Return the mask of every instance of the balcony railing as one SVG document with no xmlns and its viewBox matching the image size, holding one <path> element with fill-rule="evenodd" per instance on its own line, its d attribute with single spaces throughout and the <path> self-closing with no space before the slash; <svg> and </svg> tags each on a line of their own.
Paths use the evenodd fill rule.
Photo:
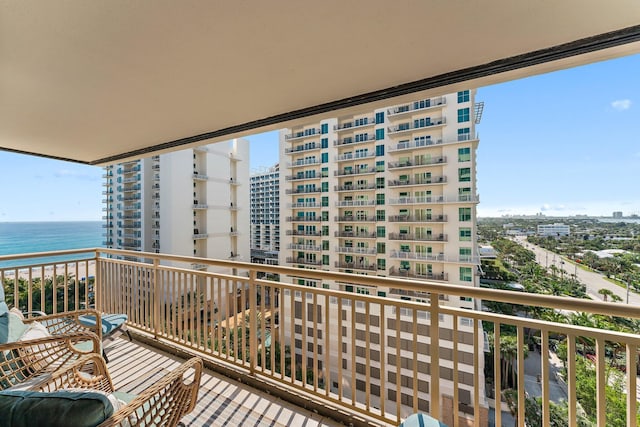
<svg viewBox="0 0 640 427">
<path fill-rule="evenodd" d="M 320 246 L 313 245 L 297 244 L 289 244 L 286 249 L 295 250 L 312 251 L 317 252 L 322 251 L 322 247 Z"/>
<path fill-rule="evenodd" d="M 455 197 L 448 197 L 437 195 L 438 196 L 418 197 L 405 197 L 394 199 L 389 199 L 389 204 L 394 205 L 402 205 L 425 204 L 441 204 L 472 203 L 478 203 L 479 199 L 477 195 L 462 195 Z"/>
<path fill-rule="evenodd" d="M 353 160 L 357 160 L 374 157 L 377 155 L 374 151 L 367 151 L 365 152 L 360 152 L 344 154 L 336 156 L 335 157 L 335 161 L 337 162 Z"/>
<path fill-rule="evenodd" d="M 322 145 L 315 143 L 311 143 L 307 144 L 301 145 L 291 148 L 285 148 L 285 153 L 294 153 L 307 151 L 320 149 Z"/>
<path fill-rule="evenodd" d="M 442 107 L 446 105 L 446 97 L 438 97 L 430 99 L 397 106 L 387 110 L 387 114 L 389 117 L 393 117 L 418 111 L 426 110 L 431 108 Z"/>
<path fill-rule="evenodd" d="M 294 217 L 289 216 L 291 217 L 286 217 L 286 221 L 289 222 L 319 222 L 321 221 L 321 217 L 311 216 L 292 216 Z"/>
<path fill-rule="evenodd" d="M 371 116 L 373 117 L 368 117 L 346 122 L 343 122 L 339 124 L 334 126 L 334 130 L 338 132 L 346 130 L 360 129 L 364 127 L 373 126 L 376 124 L 375 120 L 375 116 Z"/>
<path fill-rule="evenodd" d="M 316 136 L 321 134 L 321 129 L 319 128 L 310 128 L 312 129 L 307 129 L 303 131 L 294 132 L 290 134 L 285 135 L 285 140 L 289 141 L 311 137 Z"/>
<path fill-rule="evenodd" d="M 386 217 L 389 222 L 447 222 L 447 216 L 445 215 L 422 216 L 404 215 L 394 215 Z"/>
<path fill-rule="evenodd" d="M 446 256 L 443 254 L 432 254 L 416 252 L 406 252 L 393 250 L 390 254 L 390 258 L 397 259 L 402 259 L 424 261 L 455 263 L 462 263 L 479 264 L 479 257 L 470 256 Z"/>
<path fill-rule="evenodd" d="M 297 194 L 316 193 L 320 193 L 322 188 L 318 187 L 309 187 L 311 188 L 288 189 L 284 192 L 289 195 L 292 194 Z"/>
<path fill-rule="evenodd" d="M 343 201 L 339 201 L 335 202 L 335 206 L 340 207 L 348 207 L 369 206 L 373 206 L 377 203 L 376 202 L 375 200 L 341 200 Z"/>
<path fill-rule="evenodd" d="M 446 119 L 443 117 L 439 118 L 432 118 L 429 120 L 419 120 L 417 124 L 415 120 L 413 123 L 409 122 L 395 126 L 388 127 L 387 131 L 390 135 L 404 132 L 408 132 L 419 129 L 434 127 L 438 126 L 442 126 L 446 124 Z"/>
<path fill-rule="evenodd" d="M 334 172 L 334 176 L 347 176 L 354 175 L 373 174 L 377 172 L 376 167 L 375 169 L 372 165 L 371 167 L 366 167 L 351 169 L 346 169 L 335 171 Z"/>
<path fill-rule="evenodd" d="M 370 233 L 364 232 L 342 231 L 338 231 L 334 233 L 335 238 L 336 237 L 353 238 L 360 238 L 373 239 L 377 238 L 377 234 L 374 232 Z"/>
<path fill-rule="evenodd" d="M 375 183 L 374 183 L 369 184 L 347 185 L 338 186 L 334 186 L 334 190 L 337 191 L 358 191 L 375 190 L 377 187 Z"/>
<path fill-rule="evenodd" d="M 370 248 L 356 247 L 335 247 L 335 251 L 338 253 L 359 254 L 364 255 L 375 255 L 377 252 L 375 247 Z"/>
<path fill-rule="evenodd" d="M 285 235 L 304 236 L 320 236 L 322 235 L 321 231 L 317 231 L 297 230 L 287 230 Z"/>
<path fill-rule="evenodd" d="M 351 145 L 367 143 L 376 141 L 376 134 L 365 134 L 364 136 L 354 137 L 347 137 L 339 139 L 334 142 L 334 146 Z"/>
<path fill-rule="evenodd" d="M 389 233 L 388 240 L 405 240 L 422 241 L 447 242 L 447 234 L 430 234 L 426 233 L 422 234 L 416 233 Z"/>
<path fill-rule="evenodd" d="M 420 179 L 396 180 L 388 180 L 388 186 L 391 187 L 401 186 L 422 185 L 431 185 L 442 184 L 447 182 L 446 176 L 435 176 L 428 179 L 424 178 Z"/>
<path fill-rule="evenodd" d="M 441 165 L 446 164 L 447 160 L 446 156 L 439 156 L 420 161 L 410 160 L 404 161 L 388 162 L 387 165 L 389 169 L 394 169 L 412 167 L 426 166 Z"/>
<path fill-rule="evenodd" d="M 315 260 L 303 258 L 299 258 L 287 257 L 286 260 L 287 263 L 296 264 L 301 264 L 306 265 L 317 266 L 322 265 L 322 261 L 320 260 Z"/>
<path fill-rule="evenodd" d="M 602 322 L 600 329 L 458 307 L 460 299 L 488 302 L 513 304 L 517 307 L 548 309 L 555 313 L 574 312 L 640 320 L 640 306 L 437 283 L 448 278 L 446 274 L 415 272 L 411 269 L 391 267 L 387 278 L 209 259 L 105 249 L 86 249 L 36 254 L 0 256 L 0 272 L 8 306 L 57 313 L 95 305 L 102 312 L 127 314 L 129 330 L 143 337 L 153 346 L 163 343 L 184 353 L 201 356 L 226 374 L 268 389 L 277 384 L 279 395 L 300 402 L 301 392 L 318 404 L 325 417 L 337 413 L 368 417 L 382 424 L 398 425 L 409 413 L 424 411 L 450 425 L 485 425 L 491 396 L 503 395 L 502 358 L 499 351 L 507 329 L 514 334 L 512 365 L 519 424 L 525 426 L 525 382 L 535 384 L 542 398 L 542 425 L 550 425 L 550 389 L 556 386 L 551 374 L 558 344 L 565 346 L 566 385 L 569 425 L 575 425 L 582 410 L 576 366 L 584 362 L 595 379 L 592 394 L 598 426 L 604 426 L 609 404 L 607 397 L 612 381 L 621 382 L 629 392 L 619 401 L 626 406 L 626 425 L 636 426 L 639 333 L 633 329 L 623 332 L 607 329 L 608 322 Z M 308 278 L 318 284 L 327 282 L 346 283 L 345 291 L 258 279 L 260 273 Z M 527 345 L 535 347 L 537 368 L 541 375 L 531 377 L 526 371 Z M 377 289 L 388 295 L 419 295 L 422 303 L 375 295 Z M 359 270 L 360 263 L 338 262 L 336 268 Z M 495 412 L 495 425 L 504 425 L 500 409 Z M 200 268 L 210 267 L 217 272 L 192 270 L 196 265 Z M 65 257 L 66 261 L 46 261 L 52 256 Z M 361 267 L 375 272 L 376 265 Z M 489 340 L 484 330 L 494 331 Z M 308 263 L 290 258 L 290 263 Z"/>
<path fill-rule="evenodd" d="M 375 216 L 337 216 L 333 218 L 337 222 L 376 222 L 377 220 Z"/>
<path fill-rule="evenodd" d="M 347 262 L 335 262 L 334 265 L 336 268 L 343 269 L 357 270 L 372 271 L 376 271 L 376 265 L 374 264 L 361 263 Z"/>
<path fill-rule="evenodd" d="M 478 139 L 478 135 L 464 134 L 459 134 L 456 138 L 444 140 L 442 139 L 433 140 L 429 137 L 420 138 L 416 138 L 412 141 L 407 140 L 405 141 L 400 141 L 396 144 L 388 147 L 388 151 L 390 152 L 406 150 L 428 146 L 437 145 L 457 144 L 461 142 L 472 141 L 470 140 Z"/>
<path fill-rule="evenodd" d="M 287 168 L 292 168 L 310 165 L 318 165 L 321 163 L 319 159 L 303 159 L 288 163 L 287 164 Z"/>
</svg>

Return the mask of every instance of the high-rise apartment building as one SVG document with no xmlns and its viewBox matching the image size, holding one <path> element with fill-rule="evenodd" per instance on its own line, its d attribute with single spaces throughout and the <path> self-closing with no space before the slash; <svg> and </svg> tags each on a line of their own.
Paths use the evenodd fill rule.
<svg viewBox="0 0 640 427">
<path fill-rule="evenodd" d="M 281 211 L 283 234 L 279 264 L 301 268 L 299 276 L 288 278 L 293 283 L 389 297 L 426 301 L 428 296 L 420 292 L 410 293 L 392 289 L 357 286 L 347 283 L 322 283 L 304 276 L 304 269 L 316 269 L 440 282 L 468 286 L 479 286 L 477 273 L 479 262 L 476 233 L 476 207 L 478 200 L 476 185 L 476 152 L 478 145 L 475 129 L 477 115 L 473 89 L 438 97 L 423 99 L 349 116 L 327 118 L 292 129 L 282 130 L 280 136 L 280 161 L 287 166 L 281 177 Z M 461 369 L 465 376 L 459 396 L 463 413 L 472 410 L 473 379 L 473 342 L 461 343 Z M 419 407 L 426 410 L 429 377 L 428 372 L 418 372 Z M 473 308 L 477 301 L 462 298 L 445 302 L 454 307 Z M 457 330 L 462 334 L 473 330 L 473 321 L 461 317 Z M 351 356 L 338 352 L 335 366 L 349 367 Z M 399 396 L 404 405 L 413 401 L 413 389 Z M 388 327 L 382 331 L 391 341 L 395 340 L 395 329 Z M 453 330 L 452 319 L 441 319 L 441 328 Z M 447 378 L 440 378 L 442 388 L 447 390 Z M 387 399 L 390 406 L 394 403 L 383 392 L 379 399 Z M 429 344 L 428 340 L 423 343 L 406 342 L 408 346 Z M 356 393 L 364 393 L 356 380 Z M 358 371 L 357 378 L 362 375 L 356 365 L 349 368 Z M 332 384 L 338 374 L 330 372 Z M 350 315 L 348 309 L 343 315 L 345 322 Z M 387 346 L 390 355 L 398 349 Z"/>
<path fill-rule="evenodd" d="M 253 262 L 277 265 L 280 246 L 280 197 L 279 164 L 270 168 L 252 174 L 250 178 L 250 210 L 251 232 L 251 261 Z"/>
<path fill-rule="evenodd" d="M 104 195 L 105 247 L 219 259 L 250 260 L 248 224 L 249 220 L 249 144 L 247 140 L 237 139 L 110 166 L 105 167 Z M 193 268 L 205 268 L 199 264 L 193 264 Z"/>
</svg>

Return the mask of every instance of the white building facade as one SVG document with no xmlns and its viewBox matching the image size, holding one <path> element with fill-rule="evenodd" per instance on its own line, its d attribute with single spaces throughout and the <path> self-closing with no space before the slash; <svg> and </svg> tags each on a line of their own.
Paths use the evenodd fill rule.
<svg viewBox="0 0 640 427">
<path fill-rule="evenodd" d="M 280 202 L 283 234 L 279 264 L 301 268 L 300 276 L 288 278 L 293 283 L 387 297 L 426 301 L 428 296 L 420 292 L 412 293 L 386 288 L 371 288 L 342 283 L 322 283 L 304 276 L 304 269 L 317 269 L 367 275 L 399 277 L 477 287 L 479 259 L 476 234 L 476 206 L 479 200 L 476 185 L 476 152 L 478 145 L 475 129 L 474 91 L 466 91 L 379 109 L 351 116 L 328 118 L 296 128 L 280 131 L 280 162 L 287 166 L 280 179 L 281 197 Z M 469 417 L 473 394 L 473 363 L 463 363 L 460 400 L 463 416 Z M 361 370 L 365 352 L 381 350 L 379 344 L 366 346 L 363 340 L 362 354 L 358 354 L 353 367 L 351 356 L 340 351 L 332 344 L 334 363 L 358 372 L 357 378 L 363 378 Z M 473 360 L 472 322 L 461 318 L 457 328 L 467 341 L 459 343 L 460 360 Z M 419 373 L 419 409 L 428 410 L 428 383 L 430 378 L 425 369 Z M 472 309 L 478 303 L 469 298 L 446 302 L 451 306 Z M 403 405 L 411 406 L 414 390 L 408 389 L 399 397 Z M 387 395 L 378 389 L 378 408 L 381 399 L 387 399 L 385 406 L 394 405 L 397 397 Z M 398 345 L 404 348 L 429 344 L 427 337 L 425 342 L 401 341 Z M 364 393 L 363 382 L 356 380 L 356 384 L 346 384 L 358 394 Z M 396 329 L 388 327 L 381 331 L 387 339 L 395 340 Z M 328 373 L 333 385 L 345 377 L 344 369 L 340 379 L 335 371 Z M 452 330 L 451 319 L 441 319 L 441 328 Z M 388 355 L 400 351 L 388 345 Z M 484 397 L 484 381 L 482 377 L 480 395 Z M 347 322 L 351 317 L 348 309 L 344 315 Z M 406 376 L 411 377 L 414 371 L 407 369 Z M 445 389 L 448 381 L 440 379 Z M 362 313 L 356 313 L 356 324 Z"/>
<path fill-rule="evenodd" d="M 569 236 L 570 234 L 570 227 L 571 226 L 559 223 L 553 224 L 541 224 L 537 226 L 537 232 L 538 236 L 546 237 L 550 236 L 554 237 Z"/>
<path fill-rule="evenodd" d="M 279 164 L 272 167 L 252 174 L 250 178 L 250 200 L 251 244 L 252 262 L 263 263 L 277 265 L 280 246 L 280 177 Z"/>
</svg>

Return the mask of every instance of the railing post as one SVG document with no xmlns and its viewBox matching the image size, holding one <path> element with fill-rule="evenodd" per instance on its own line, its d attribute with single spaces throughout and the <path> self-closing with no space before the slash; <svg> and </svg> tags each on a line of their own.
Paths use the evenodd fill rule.
<svg viewBox="0 0 640 427">
<path fill-rule="evenodd" d="M 439 307 L 439 294 L 435 293 L 430 293 L 430 357 L 431 361 L 430 368 L 430 393 L 431 397 L 430 408 L 430 415 L 436 419 L 440 419 L 440 396 L 439 377 L 440 373 L 439 366 L 439 316 L 440 312 Z M 455 401 L 453 405 L 457 405 Z"/>
<path fill-rule="evenodd" d="M 103 278 L 102 277 L 100 262 L 99 252 L 96 250 L 94 259 L 95 261 L 95 277 L 93 286 L 94 286 L 95 309 L 99 312 L 102 312 L 102 294 L 104 287 L 102 283 Z M 89 289 L 89 270 L 88 265 L 85 265 L 85 278 L 87 286 L 85 288 L 87 292 L 85 295 L 85 309 L 90 308 L 88 291 Z"/>
<path fill-rule="evenodd" d="M 154 338 L 158 338 L 159 331 L 161 330 L 160 308 L 160 304 L 162 297 L 162 293 L 160 288 L 159 271 L 158 267 L 159 265 L 159 259 L 154 257 L 153 263 L 153 267 L 154 275 L 153 273 L 154 287 L 153 322 L 154 334 Z"/>
<path fill-rule="evenodd" d="M 257 359 L 258 341 L 257 318 L 258 309 L 257 308 L 257 287 L 256 283 L 257 277 L 257 272 L 255 269 L 251 269 L 249 279 L 249 296 L 250 300 L 249 302 L 250 306 L 249 333 L 250 369 L 251 375 L 255 374 Z"/>
</svg>

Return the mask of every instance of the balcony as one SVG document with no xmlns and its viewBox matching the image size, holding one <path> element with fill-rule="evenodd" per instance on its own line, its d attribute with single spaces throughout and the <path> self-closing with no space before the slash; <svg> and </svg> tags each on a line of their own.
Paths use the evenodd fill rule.
<svg viewBox="0 0 640 427">
<path fill-rule="evenodd" d="M 347 153 L 340 155 L 334 157 L 335 161 L 338 162 L 358 160 L 369 158 L 376 157 L 376 153 L 373 151 L 367 151 L 365 152 Z"/>
<path fill-rule="evenodd" d="M 361 128 L 373 126 L 375 125 L 375 116 L 368 117 L 357 119 L 352 121 L 344 122 L 334 126 L 334 131 L 339 132 L 347 130 L 361 129 Z"/>
<path fill-rule="evenodd" d="M 400 251 L 392 250 L 390 254 L 390 258 L 395 259 L 400 259 L 422 261 L 450 263 L 479 264 L 479 257 L 470 256 L 446 256 L 443 254 L 437 254 L 437 255 L 426 253 L 421 253 Z"/>
<path fill-rule="evenodd" d="M 347 168 L 340 170 L 334 172 L 334 176 L 340 177 L 341 176 L 363 175 L 368 174 L 374 174 L 378 171 L 372 166 L 370 167 L 365 167 L 353 169 L 349 168 Z"/>
<path fill-rule="evenodd" d="M 288 209 L 289 208 L 320 208 L 323 206 L 319 203 L 307 202 L 301 202 L 297 203 L 293 203 L 287 204 Z"/>
<path fill-rule="evenodd" d="M 347 137 L 339 139 L 334 142 L 334 146 L 353 145 L 367 143 L 376 141 L 376 134 L 365 134 L 364 136 L 352 137 Z"/>
<path fill-rule="evenodd" d="M 320 179 L 321 175 L 319 170 L 315 171 L 312 171 L 315 173 L 309 174 L 299 174 L 286 176 L 285 179 L 287 181 L 294 181 L 305 180 Z"/>
<path fill-rule="evenodd" d="M 285 140 L 288 141 L 298 140 L 306 138 L 320 135 L 322 129 L 318 128 L 312 128 L 310 129 L 306 129 L 303 131 L 293 132 L 290 134 L 285 135 Z"/>
<path fill-rule="evenodd" d="M 288 189 L 284 192 L 289 195 L 294 194 L 301 194 L 316 193 L 320 193 L 322 188 L 318 187 L 312 187 L 310 188 L 289 189 Z"/>
<path fill-rule="evenodd" d="M 388 222 L 400 222 L 405 223 L 416 222 L 420 223 L 425 222 L 438 223 L 442 223 L 447 222 L 447 216 L 445 215 L 421 216 L 405 215 L 394 215 L 386 217 Z"/>
<path fill-rule="evenodd" d="M 397 106 L 387 110 L 387 114 L 390 118 L 431 109 L 444 107 L 446 104 L 446 97 L 438 97 L 436 98 L 428 99 L 423 101 L 419 101 L 408 104 Z"/>
<path fill-rule="evenodd" d="M 199 203 L 196 201 L 195 200 L 192 206 L 192 209 L 197 210 L 203 210 L 208 209 L 208 205 L 207 204 Z"/>
<path fill-rule="evenodd" d="M 318 252 L 322 251 L 322 247 L 320 246 L 311 245 L 299 244 L 289 244 L 288 246 L 287 244 L 287 249 L 293 250 L 297 250 L 310 251 Z"/>
<path fill-rule="evenodd" d="M 399 187 L 421 185 L 434 185 L 443 184 L 447 182 L 446 176 L 434 176 L 429 179 L 422 178 L 420 179 L 396 180 L 389 180 L 387 183 L 389 187 Z"/>
<path fill-rule="evenodd" d="M 335 238 L 336 237 L 349 238 L 354 238 L 373 239 L 377 238 L 377 234 L 374 232 L 370 233 L 364 232 L 342 231 L 338 231 L 334 233 Z"/>
<path fill-rule="evenodd" d="M 193 179 L 197 181 L 206 181 L 208 180 L 208 176 L 204 174 L 201 174 L 197 172 L 194 172 L 192 176 Z"/>
<path fill-rule="evenodd" d="M 369 255 L 376 255 L 377 252 L 375 247 L 368 248 L 364 247 L 336 247 L 335 250 L 338 253 L 350 254 Z"/>
<path fill-rule="evenodd" d="M 208 233 L 204 233 L 198 232 L 196 234 L 195 230 L 193 236 L 192 234 L 192 239 L 196 240 L 205 239 L 208 237 Z"/>
<path fill-rule="evenodd" d="M 335 203 L 336 208 L 337 207 L 348 207 L 369 206 L 375 206 L 376 202 L 375 200 L 343 200 Z"/>
<path fill-rule="evenodd" d="M 317 231 L 297 230 L 287 230 L 285 235 L 302 236 L 320 236 L 322 235 L 321 231 Z"/>
<path fill-rule="evenodd" d="M 287 164 L 287 168 L 293 168 L 312 165 L 317 165 L 321 164 L 320 160 L 318 159 L 301 159 L 296 161 L 288 163 Z"/>
<path fill-rule="evenodd" d="M 476 195 L 462 195 L 455 197 L 448 196 L 448 197 L 437 195 L 438 196 L 418 197 L 405 197 L 394 199 L 389 199 L 389 205 L 404 205 L 427 204 L 447 204 L 470 203 L 479 203 L 479 197 Z"/>
<path fill-rule="evenodd" d="M 337 216 L 333 218 L 337 222 L 376 222 L 377 220 L 378 219 L 374 216 Z"/>
<path fill-rule="evenodd" d="M 370 183 L 372 184 L 366 184 L 348 185 L 334 186 L 334 190 L 338 192 L 343 191 L 362 191 L 375 190 L 377 187 L 375 183 Z"/>
<path fill-rule="evenodd" d="M 431 118 L 416 120 L 413 123 L 409 122 L 395 126 L 388 127 L 387 131 L 389 135 L 393 135 L 422 129 L 431 128 L 442 126 L 446 125 L 446 120 L 443 116 L 439 118 Z"/>
<path fill-rule="evenodd" d="M 300 258 L 286 257 L 286 262 L 290 264 L 300 264 L 314 266 L 318 266 L 322 265 L 322 261 L 320 260 L 313 260 L 304 258 Z"/>
<path fill-rule="evenodd" d="M 443 242 L 447 242 L 447 235 L 445 234 L 414 233 L 389 233 L 388 240 L 413 241 L 422 241 Z"/>
<path fill-rule="evenodd" d="M 314 142 L 315 143 L 310 143 L 302 145 L 297 146 L 292 148 L 285 148 L 285 153 L 289 154 L 291 153 L 295 153 L 308 151 L 313 150 L 319 150 L 321 147 L 321 145 Z"/>
<path fill-rule="evenodd" d="M 446 156 L 440 156 L 434 157 L 420 161 L 411 160 L 392 162 L 388 162 L 387 166 L 389 170 L 395 169 L 415 167 L 425 166 L 442 165 L 446 164 L 447 160 Z"/>
<path fill-rule="evenodd" d="M 477 135 L 474 136 L 470 134 L 462 134 L 457 136 L 457 138 L 444 140 L 442 139 L 432 140 L 430 136 L 422 138 L 416 138 L 412 141 L 407 140 L 405 141 L 400 141 L 396 144 L 388 147 L 388 151 L 391 152 L 409 150 L 435 145 L 441 145 L 458 144 L 462 142 L 470 141 L 479 139 Z"/>
<path fill-rule="evenodd" d="M 485 380 L 482 367 L 486 364 L 501 366 L 501 355 L 488 347 L 499 348 L 504 335 L 496 325 L 508 326 L 516 332 L 514 364 L 518 385 L 515 399 L 524 407 L 526 384 L 536 384 L 538 392 L 548 397 L 551 387 L 558 387 L 551 377 L 556 345 L 561 342 L 567 347 L 567 383 L 569 412 L 573 425 L 579 408 L 576 398 L 576 363 L 588 360 L 596 380 L 594 394 L 603 421 L 612 345 L 620 351 L 615 375 L 631 390 L 636 390 L 640 334 L 564 324 L 455 307 L 461 297 L 538 308 L 640 319 L 640 306 L 441 284 L 447 274 L 415 273 L 411 269 L 389 268 L 390 277 L 365 276 L 305 269 L 303 275 L 318 284 L 331 279 L 367 290 L 371 295 L 257 279 L 262 268 L 281 276 L 300 276 L 301 269 L 106 249 L 86 249 L 40 254 L 0 256 L 0 265 L 9 261 L 19 266 L 0 267 L 8 305 L 56 313 L 96 304 L 99 311 L 127 313 L 129 330 L 135 335 L 135 343 L 119 339 L 107 345 L 109 367 L 115 384 L 130 392 L 141 382 L 153 381 L 158 372 L 175 366 L 177 357 L 201 356 L 210 370 L 203 377 L 196 410 L 182 421 L 191 425 L 229 424 L 264 423 L 317 423 L 320 417 L 331 417 L 346 425 L 396 425 L 411 412 L 425 411 L 451 425 L 486 425 L 490 396 L 502 395 L 500 368 Z M 533 363 L 540 373 L 537 378 L 525 369 L 527 336 L 536 337 Z M 38 285 L 57 272 L 74 272 L 54 288 L 46 287 L 41 300 Z M 249 275 L 234 275 L 195 270 L 202 267 L 249 269 Z M 376 288 L 389 290 L 392 295 L 416 295 L 424 303 L 374 295 Z M 376 265 L 338 262 L 335 268 L 376 271 Z M 36 259 L 64 254 L 68 260 L 52 264 Z M 233 297 L 237 304 L 218 304 L 207 296 Z M 318 413 L 311 415 L 293 404 L 281 405 L 287 398 Z M 300 357 L 278 357 L 272 346 L 288 351 Z M 629 412 L 635 414 L 635 392 L 626 399 Z M 586 341 L 597 351 L 589 359 L 583 356 Z M 496 332 L 488 342 L 482 326 L 489 326 Z M 25 280 L 24 292 L 14 283 L 17 276 Z M 235 340 L 236 328 L 244 326 L 241 340 Z M 380 398 L 379 388 L 384 377 L 385 398 Z M 502 423 L 499 410 L 496 414 L 497 426 Z M 89 284 L 75 277 L 91 277 Z M 541 403 L 548 414 L 548 398 Z M 239 379 L 250 388 L 227 378 Z M 329 419 L 323 425 L 338 425 Z M 66 297 L 57 299 L 58 289 Z"/>
<path fill-rule="evenodd" d="M 319 222 L 321 221 L 321 217 L 309 216 L 292 216 L 294 217 L 289 216 L 291 217 L 286 217 L 286 221 L 289 222 Z"/>
</svg>

